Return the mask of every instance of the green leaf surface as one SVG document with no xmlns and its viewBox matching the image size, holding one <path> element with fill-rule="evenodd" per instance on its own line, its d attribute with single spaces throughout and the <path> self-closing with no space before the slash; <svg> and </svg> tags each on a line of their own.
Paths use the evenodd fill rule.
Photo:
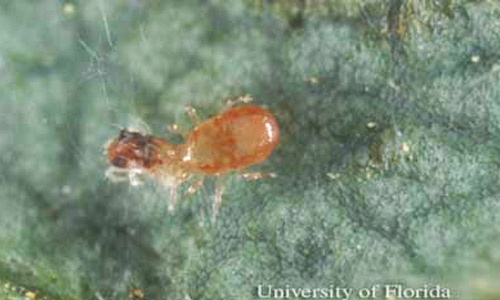
<svg viewBox="0 0 500 300">
<path fill-rule="evenodd" d="M 500 127 L 500 5 L 495 1 L 338 0 L 144 1 L 133 0 L 43 1 L 16 0 L 0 3 L 0 225 L 0 297 L 7 299 L 190 299 L 258 299 L 258 286 L 313 288 L 347 287 L 357 290 L 379 284 L 402 284 L 407 287 L 437 286 L 449 288 L 454 299 L 499 299 L 500 259 Z M 247 94 L 275 114 L 281 129 L 281 144 L 266 162 L 250 170 L 276 173 L 278 177 L 255 181 L 242 181 L 233 173 L 223 178 L 223 201 L 216 224 L 209 224 L 207 215 L 214 194 L 215 180 L 209 177 L 198 194 L 182 197 L 173 215 L 167 211 L 168 190 L 151 180 L 136 188 L 126 183 L 115 184 L 106 178 L 105 142 L 117 135 L 120 127 L 137 127 L 178 142 L 180 138 L 164 132 L 168 123 L 193 128 L 182 107 L 193 104 L 203 119 L 221 112 L 224 99 Z"/>
</svg>

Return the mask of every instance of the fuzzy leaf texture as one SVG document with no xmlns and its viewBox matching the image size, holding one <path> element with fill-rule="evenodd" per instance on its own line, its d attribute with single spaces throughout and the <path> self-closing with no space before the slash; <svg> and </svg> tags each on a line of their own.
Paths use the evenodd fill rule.
<svg viewBox="0 0 500 300">
<path fill-rule="evenodd" d="M 0 295 L 5 299 L 206 299 L 257 299 L 256 288 L 259 284 L 308 288 L 336 286 L 358 288 L 387 283 L 400 283 L 412 287 L 437 284 L 450 288 L 455 299 L 500 299 L 500 289 L 494 285 L 500 278 L 500 127 L 500 6 L 497 1 L 432 0 L 265 0 L 225 1 L 217 0 L 17 1 L 0 0 L 0 169 Z M 184 104 L 194 105 L 204 119 L 218 113 L 223 107 L 222 99 L 248 94 L 275 114 L 281 127 L 281 143 L 269 160 L 251 170 L 277 173 L 277 177 L 249 183 L 233 176 L 225 176 L 223 202 L 216 224 L 200 226 L 202 208 L 211 206 L 215 181 L 207 180 L 198 195 L 182 196 L 174 214 L 167 212 L 168 190 L 149 180 L 139 187 L 110 182 L 105 176 L 107 165 L 103 152 L 105 142 L 118 134 L 119 127 L 139 127 L 179 142 L 179 137 L 167 135 L 165 126 L 174 122 L 189 128 L 190 124 L 182 109 Z"/>
</svg>

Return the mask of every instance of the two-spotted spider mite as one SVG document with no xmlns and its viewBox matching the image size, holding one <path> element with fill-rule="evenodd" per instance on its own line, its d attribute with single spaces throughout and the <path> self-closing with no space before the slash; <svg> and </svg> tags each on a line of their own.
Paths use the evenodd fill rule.
<svg viewBox="0 0 500 300">
<path fill-rule="evenodd" d="M 187 193 L 194 193 L 202 184 L 203 176 L 218 176 L 212 210 L 212 221 L 215 221 L 222 198 L 222 188 L 220 182 L 220 176 L 229 172 L 242 170 L 250 166 L 264 162 L 269 156 L 279 142 L 279 129 L 275 118 L 269 111 L 260 106 L 252 105 L 234 106 L 238 102 L 248 103 L 252 100 L 248 95 L 228 102 L 226 109 L 220 114 L 199 124 L 195 110 L 187 105 L 186 110 L 192 121 L 196 125 L 191 131 L 184 135 L 185 143 L 181 144 L 173 144 L 163 138 L 126 129 L 122 129 L 118 137 L 113 139 L 107 144 L 106 151 L 107 160 L 111 166 L 107 173 L 111 179 L 117 179 L 119 175 L 125 175 L 133 185 L 138 183 L 136 176 L 143 174 L 170 188 L 169 212 L 174 209 L 177 199 L 177 187 L 188 180 L 199 178 L 187 189 Z M 264 176 L 259 173 L 247 173 L 241 176 L 245 178 L 258 179 Z M 171 126 L 169 130 L 178 132 L 177 126 Z"/>
</svg>

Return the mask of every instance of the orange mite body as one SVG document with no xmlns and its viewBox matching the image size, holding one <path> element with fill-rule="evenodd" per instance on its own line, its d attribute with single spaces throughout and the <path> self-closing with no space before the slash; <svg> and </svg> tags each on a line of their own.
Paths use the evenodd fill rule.
<svg viewBox="0 0 500 300">
<path fill-rule="evenodd" d="M 241 106 L 225 112 L 197 126 L 188 136 L 186 146 L 186 153 L 184 157 L 186 164 L 190 170 L 211 175 L 224 173 L 230 171 L 242 169 L 265 161 L 279 142 L 279 130 L 275 118 L 266 110 L 258 106 Z"/>
<path fill-rule="evenodd" d="M 231 108 L 216 116 L 196 126 L 187 136 L 185 144 L 173 144 L 162 138 L 123 129 L 118 137 L 112 140 L 107 147 L 107 160 L 116 169 L 128 172 L 143 173 L 171 188 L 171 198 L 176 198 L 175 188 L 194 175 L 220 175 L 233 171 L 241 170 L 252 165 L 261 163 L 267 159 L 279 142 L 279 127 L 273 115 L 263 107 L 252 105 L 245 105 Z M 176 199 L 171 199 L 169 209 L 173 209 Z"/>
</svg>

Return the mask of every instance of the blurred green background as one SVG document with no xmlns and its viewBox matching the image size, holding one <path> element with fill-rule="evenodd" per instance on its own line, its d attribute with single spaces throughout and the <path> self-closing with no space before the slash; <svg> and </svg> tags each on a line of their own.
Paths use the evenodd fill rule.
<svg viewBox="0 0 500 300">
<path fill-rule="evenodd" d="M 357 288 L 386 283 L 399 283 L 415 287 L 438 284 L 450 288 L 455 299 L 500 299 L 500 218 L 500 5 L 498 1 L 432 0 L 196 0 L 174 1 L 146 0 L 90 0 L 86 1 L 26 0 L 0 0 L 0 299 L 193 299 L 255 299 L 258 284 L 308 288 L 336 286 Z M 165 133 L 165 126 L 174 123 L 190 128 L 182 105 L 193 104 L 204 118 L 217 114 L 223 107 L 222 99 L 249 93 L 275 114 L 281 127 L 282 143 L 267 162 L 251 170 L 277 173 L 278 178 L 246 183 L 233 176 L 225 177 L 223 201 L 217 223 L 200 226 L 202 206 L 209 206 L 214 189 L 214 180 L 208 180 L 198 195 L 182 197 L 174 215 L 167 212 L 168 191 L 151 181 L 140 187 L 110 183 L 105 176 L 104 143 L 117 134 L 120 127 L 135 126 L 180 142 L 179 138 Z"/>
</svg>

